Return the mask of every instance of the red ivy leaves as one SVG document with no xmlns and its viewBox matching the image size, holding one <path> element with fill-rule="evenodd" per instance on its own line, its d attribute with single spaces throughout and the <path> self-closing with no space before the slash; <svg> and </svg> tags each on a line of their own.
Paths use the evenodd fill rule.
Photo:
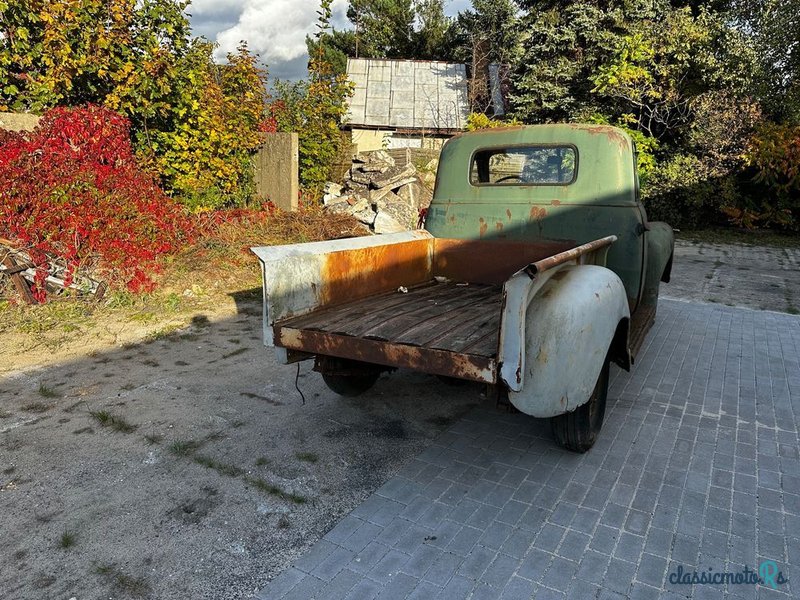
<svg viewBox="0 0 800 600">
<path fill-rule="evenodd" d="M 10 238 L 30 254 L 37 267 L 34 295 L 41 301 L 45 300 L 44 282 L 48 272 L 48 258 L 57 257 L 66 263 L 68 279 L 81 266 L 96 268 L 113 284 L 122 284 L 134 292 L 152 290 L 154 284 L 150 274 L 158 269 L 156 261 L 160 256 L 175 252 L 194 236 L 194 228 L 181 206 L 163 193 L 152 178 L 138 167 L 130 145 L 128 119 L 106 108 L 90 105 L 79 108 L 58 107 L 47 112 L 36 131 L 28 135 L 0 134 L 0 236 Z"/>
</svg>

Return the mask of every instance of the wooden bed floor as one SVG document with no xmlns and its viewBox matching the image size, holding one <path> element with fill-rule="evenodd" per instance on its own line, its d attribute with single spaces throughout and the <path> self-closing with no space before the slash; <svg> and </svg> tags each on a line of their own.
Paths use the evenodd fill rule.
<svg viewBox="0 0 800 600">
<path fill-rule="evenodd" d="M 409 289 L 407 293 L 396 291 L 381 294 L 276 323 L 276 327 L 308 330 L 487 357 L 496 357 L 498 345 L 502 288 L 493 285 L 442 283 L 432 282 Z"/>
</svg>

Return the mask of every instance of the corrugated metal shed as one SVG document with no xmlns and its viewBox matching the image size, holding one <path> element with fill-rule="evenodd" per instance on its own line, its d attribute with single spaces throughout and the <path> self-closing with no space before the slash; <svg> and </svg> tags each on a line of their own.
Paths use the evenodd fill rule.
<svg viewBox="0 0 800 600">
<path fill-rule="evenodd" d="M 373 59 L 348 59 L 347 74 L 356 87 L 350 102 L 348 119 L 349 125 L 380 128 L 417 129 L 449 131 L 464 129 L 468 114 L 468 102 L 466 68 L 464 64 L 426 61 L 385 60 Z"/>
</svg>

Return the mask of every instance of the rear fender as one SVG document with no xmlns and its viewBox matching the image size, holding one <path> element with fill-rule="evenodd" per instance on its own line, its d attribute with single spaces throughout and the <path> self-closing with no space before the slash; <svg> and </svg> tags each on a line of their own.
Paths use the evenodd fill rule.
<svg viewBox="0 0 800 600">
<path fill-rule="evenodd" d="M 529 302 L 521 328 L 511 332 L 512 322 L 504 312 L 501 333 L 501 378 L 508 388 L 510 402 L 522 412 L 537 417 L 551 417 L 575 410 L 589 399 L 607 356 L 621 364 L 629 364 L 627 336 L 630 315 L 624 286 L 618 276 L 607 268 L 593 265 L 569 265 L 551 275 Z M 506 298 L 507 305 L 515 303 L 513 298 Z M 518 348 L 513 347 L 515 334 Z"/>
</svg>

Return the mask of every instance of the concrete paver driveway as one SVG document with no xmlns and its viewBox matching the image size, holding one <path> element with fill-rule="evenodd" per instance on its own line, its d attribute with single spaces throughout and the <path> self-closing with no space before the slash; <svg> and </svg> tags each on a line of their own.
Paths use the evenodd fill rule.
<svg viewBox="0 0 800 600">
<path fill-rule="evenodd" d="M 480 407 L 452 427 L 342 521 L 314 547 L 259 594 L 260 598 L 572 598 L 787 598 L 800 596 L 800 464 L 797 417 L 800 412 L 800 317 L 716 305 L 661 300 L 658 320 L 631 375 L 614 368 L 605 425 L 597 445 L 585 455 L 570 454 L 553 445 L 547 422 Z M 730 582 L 692 585 L 675 583 L 696 572 L 720 576 Z M 755 571 L 762 584 L 736 583 Z"/>
</svg>

